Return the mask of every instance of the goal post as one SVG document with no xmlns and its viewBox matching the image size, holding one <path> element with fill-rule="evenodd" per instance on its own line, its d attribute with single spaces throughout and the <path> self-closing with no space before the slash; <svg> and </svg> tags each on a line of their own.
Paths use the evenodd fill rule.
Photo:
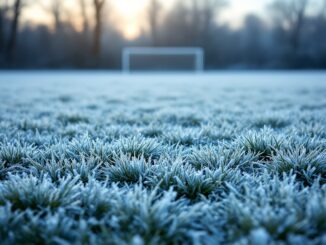
<svg viewBox="0 0 326 245">
<path fill-rule="evenodd" d="M 178 61 L 181 62 L 180 58 L 185 58 L 188 62 L 190 61 L 193 70 L 197 72 L 202 72 L 204 69 L 204 52 L 202 48 L 196 47 L 129 47 L 123 49 L 122 60 L 122 68 L 123 72 L 128 73 L 132 71 L 132 58 L 138 58 L 138 63 L 140 63 L 140 59 L 152 58 L 157 57 L 161 58 L 161 63 L 163 58 L 165 59 L 165 63 L 170 65 L 174 62 L 177 63 Z M 155 63 L 157 68 L 161 66 L 160 61 L 159 59 L 155 60 L 150 61 L 149 63 Z"/>
</svg>

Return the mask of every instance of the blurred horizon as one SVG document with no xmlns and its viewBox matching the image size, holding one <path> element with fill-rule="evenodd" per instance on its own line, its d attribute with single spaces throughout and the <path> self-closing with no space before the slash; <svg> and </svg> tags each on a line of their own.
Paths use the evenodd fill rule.
<svg viewBox="0 0 326 245">
<path fill-rule="evenodd" d="M 111 2 L 110 1 L 106 7 L 110 14 L 104 17 L 104 22 L 113 23 L 116 28 L 126 39 L 131 40 L 138 38 L 141 34 L 142 30 L 146 30 L 149 28 L 146 22 L 146 10 L 151 0 L 120 0 L 122 1 Z M 229 0 L 225 7 L 225 11 L 221 12 L 219 16 L 219 20 L 223 25 L 227 25 L 235 29 L 240 28 L 244 24 L 244 20 L 247 15 L 252 14 L 262 17 L 264 12 L 266 12 L 266 8 L 271 1 L 272 0 L 242 0 L 240 3 L 235 0 Z M 50 12 L 46 6 L 51 4 L 51 0 L 43 0 L 41 5 L 39 1 L 28 5 L 22 16 L 22 22 L 24 26 L 34 26 L 45 25 L 54 29 L 55 25 Z M 79 15 L 78 5 L 78 1 L 69 1 L 69 2 L 62 3 L 67 15 L 74 16 L 75 20 L 72 20 L 74 27 L 77 31 L 82 31 L 82 20 Z M 163 12 L 169 11 L 177 0 L 159 0 Z M 92 15 L 91 6 L 88 2 L 87 11 L 88 16 Z M 67 18 L 67 16 L 62 16 L 63 20 Z M 251 2 L 254 4 L 247 4 Z"/>
<path fill-rule="evenodd" d="M 172 47 L 202 47 L 205 51 L 205 66 L 207 70 L 222 69 L 326 69 L 326 0 L 245 0 L 241 1 L 229 0 L 165 0 L 122 0 L 118 1 L 106 0 L 36 0 L 3 0 L 0 4 L 0 69 L 108 69 L 117 70 L 121 68 L 121 54 L 124 47 L 137 46 Z"/>
</svg>

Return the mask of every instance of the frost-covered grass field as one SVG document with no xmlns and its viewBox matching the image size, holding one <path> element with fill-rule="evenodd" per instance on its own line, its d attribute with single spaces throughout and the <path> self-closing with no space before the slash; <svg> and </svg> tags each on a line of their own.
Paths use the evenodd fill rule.
<svg viewBox="0 0 326 245">
<path fill-rule="evenodd" d="M 233 74 L 183 75 L 143 75 L 125 76 L 102 73 L 0 73 L 0 244 L 220 244 L 326 244 L 326 75 L 322 73 Z"/>
</svg>

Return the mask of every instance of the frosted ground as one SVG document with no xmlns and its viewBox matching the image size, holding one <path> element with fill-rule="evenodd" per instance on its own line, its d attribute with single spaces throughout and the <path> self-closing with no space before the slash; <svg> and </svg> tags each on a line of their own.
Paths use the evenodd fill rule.
<svg viewBox="0 0 326 245">
<path fill-rule="evenodd" d="M 124 75 L 104 73 L 48 73 L 15 73 L 1 72 L 0 77 L 0 244 L 190 244 L 326 244 L 326 73 L 224 73 L 200 75 Z"/>
</svg>

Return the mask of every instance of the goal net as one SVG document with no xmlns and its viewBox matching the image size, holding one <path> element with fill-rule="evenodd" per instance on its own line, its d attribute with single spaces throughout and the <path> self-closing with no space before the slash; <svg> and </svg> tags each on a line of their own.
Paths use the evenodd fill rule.
<svg viewBox="0 0 326 245">
<path fill-rule="evenodd" d="M 199 72 L 203 71 L 204 67 L 204 53 L 202 48 L 173 48 L 169 47 L 151 48 L 138 48 L 126 48 L 123 50 L 122 61 L 122 70 L 127 73 L 135 71 L 192 71 Z"/>
</svg>

